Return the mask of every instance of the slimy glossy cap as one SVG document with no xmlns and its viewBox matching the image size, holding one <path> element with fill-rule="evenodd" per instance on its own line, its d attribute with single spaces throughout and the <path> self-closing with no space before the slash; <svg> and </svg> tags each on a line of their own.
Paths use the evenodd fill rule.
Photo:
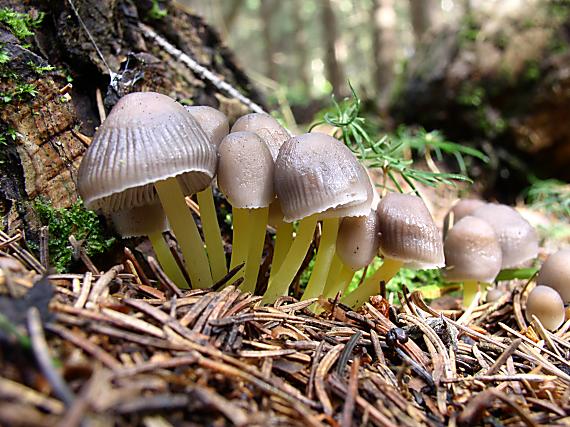
<svg viewBox="0 0 570 427">
<path fill-rule="evenodd" d="M 472 212 L 486 204 L 484 201 L 477 199 L 461 199 L 453 206 L 447 214 L 444 219 L 444 224 L 443 228 L 445 233 L 459 221 L 464 217 L 471 214 Z"/>
<path fill-rule="evenodd" d="M 537 278 L 537 284 L 551 287 L 559 293 L 565 303 L 570 303 L 570 249 L 564 249 L 552 254 L 546 259 L 541 268 Z"/>
<path fill-rule="evenodd" d="M 255 134 L 251 132 L 232 132 L 223 139 L 218 149 L 219 158 L 218 177 L 218 185 L 233 207 L 254 209 L 268 206 L 273 201 L 275 196 L 273 183 L 274 179 L 274 163 L 269 150 L 264 142 Z"/>
<path fill-rule="evenodd" d="M 379 244 L 379 225 L 376 211 L 372 210 L 368 216 L 364 217 L 347 217 L 343 218 L 340 224 L 337 239 L 336 248 L 337 254 L 343 263 L 355 271 L 365 267 L 372 261 L 378 252 Z"/>
<path fill-rule="evenodd" d="M 495 278 L 501 269 L 502 257 L 501 248 L 493 228 L 484 220 L 471 216 L 465 216 L 460 220 L 448 231 L 444 244 L 444 250 L 446 266 L 444 274 L 448 280 L 455 281 L 475 280 L 486 283 L 491 283 Z"/>
<path fill-rule="evenodd" d="M 165 231 L 169 230 L 169 225 L 160 203 L 154 203 L 149 205 L 135 208 L 118 211 L 112 213 L 111 218 L 116 231 L 124 238 L 140 236 L 146 236 L 152 233 Z"/>
<path fill-rule="evenodd" d="M 556 330 L 561 326 L 565 319 L 565 311 L 562 299 L 558 293 L 552 288 L 545 286 L 536 286 L 530 293 L 527 300 L 526 309 L 526 317 L 529 322 L 532 321 L 532 315 L 536 316 L 540 321 L 544 327 L 552 331 Z"/>
<path fill-rule="evenodd" d="M 506 205 L 494 204 L 486 204 L 472 212 L 472 216 L 485 220 L 494 230 L 496 234 L 502 250 L 502 263 L 501 268 L 511 268 L 516 267 L 536 257 L 538 253 L 538 237 L 534 228 L 514 209 Z"/>
<path fill-rule="evenodd" d="M 380 231 L 380 251 L 386 256 L 412 265 L 421 268 L 432 268 L 444 266 L 443 245 L 441 235 L 422 199 L 416 196 L 396 193 L 389 193 L 380 202 L 377 209 Z"/>
<path fill-rule="evenodd" d="M 348 147 L 334 138 L 320 133 L 312 133 L 291 138 L 285 142 L 281 148 L 275 164 L 275 188 L 281 203 L 285 222 L 292 222 L 316 214 L 321 214 L 326 211 L 344 208 L 356 208 L 354 209 L 344 209 L 343 216 L 366 216 L 370 211 L 370 204 L 365 203 L 369 196 L 370 183 L 365 169 L 358 161 Z"/>
<path fill-rule="evenodd" d="M 120 99 L 96 133 L 90 146 L 83 159 L 78 172 L 78 187 L 80 194 L 88 208 L 110 213 L 116 211 L 151 204 L 157 199 L 153 184 L 158 181 L 173 177 L 177 177 L 186 194 L 192 194 L 205 188 L 214 176 L 217 162 L 215 147 L 209 143 L 208 138 L 196 120 L 178 103 L 167 96 L 151 92 L 139 92 L 127 95 Z"/>
<path fill-rule="evenodd" d="M 229 124 L 228 119 L 224 113 L 212 107 L 206 106 L 185 106 L 186 109 L 199 124 L 204 131 L 211 143 L 218 147 L 222 140 L 229 132 Z"/>
</svg>

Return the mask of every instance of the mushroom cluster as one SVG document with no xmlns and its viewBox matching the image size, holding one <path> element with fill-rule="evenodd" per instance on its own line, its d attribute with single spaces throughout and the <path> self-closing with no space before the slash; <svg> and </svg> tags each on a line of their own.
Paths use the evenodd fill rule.
<svg viewBox="0 0 570 427">
<path fill-rule="evenodd" d="M 269 304 L 287 293 L 305 258 L 320 224 L 320 233 L 313 271 L 302 298 L 332 297 L 345 292 L 355 271 L 367 267 L 378 254 L 383 257 L 383 265 L 353 292 L 343 296 L 342 302 L 357 307 L 379 291 L 381 282 L 387 283 L 403 264 L 427 268 L 438 268 L 443 264 L 443 246 L 440 233 L 422 200 L 414 195 L 389 194 L 380 201 L 366 169 L 343 142 L 323 133 L 315 133 L 293 136 L 268 114 L 249 114 L 238 119 L 230 130 L 228 121 L 224 114 L 210 107 L 184 107 L 171 98 L 157 93 L 131 93 L 120 100 L 97 131 L 80 167 L 78 181 L 79 192 L 88 208 L 97 210 L 109 217 L 123 236 L 145 235 L 151 239 L 159 264 L 179 287 L 207 288 L 228 275 L 228 270 L 245 265 L 228 283 L 241 281 L 241 290 L 255 293 L 268 223 L 276 230 L 271 271 L 263 301 Z M 228 267 L 212 194 L 212 186 L 215 182 L 232 207 L 233 219 L 232 254 Z M 203 240 L 184 199 L 193 195 L 197 197 L 201 216 Z M 162 234 L 171 229 L 182 251 L 182 261 L 174 256 Z"/>
<path fill-rule="evenodd" d="M 534 229 L 516 210 L 509 206 L 484 202 L 479 200 L 466 199 L 458 202 L 449 212 L 444 221 L 444 229 L 445 239 L 444 243 L 445 261 L 446 266 L 443 272 L 447 280 L 458 282 L 463 282 L 463 303 L 465 307 L 469 306 L 479 290 L 484 291 L 488 285 L 493 282 L 502 269 L 518 267 L 537 257 L 538 251 L 538 235 Z"/>
</svg>

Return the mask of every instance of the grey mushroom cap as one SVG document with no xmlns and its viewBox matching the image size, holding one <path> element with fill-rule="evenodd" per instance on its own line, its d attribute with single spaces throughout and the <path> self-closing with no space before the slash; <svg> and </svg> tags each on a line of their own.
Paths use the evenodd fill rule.
<svg viewBox="0 0 570 427">
<path fill-rule="evenodd" d="M 228 119 L 224 113 L 212 107 L 206 106 L 185 106 L 186 110 L 190 113 L 199 124 L 204 131 L 211 143 L 218 147 L 222 140 L 229 132 L 229 124 Z"/>
<path fill-rule="evenodd" d="M 154 203 L 158 199 L 153 184 L 158 181 L 176 176 L 186 194 L 193 194 L 207 187 L 215 174 L 217 162 L 216 150 L 196 120 L 178 103 L 167 96 L 151 92 L 139 92 L 127 95 L 120 99 L 96 133 L 89 148 L 82 160 L 78 173 L 78 190 L 88 208 L 109 213 Z"/>
<path fill-rule="evenodd" d="M 365 169 L 358 161 L 348 147 L 334 138 L 324 134 L 313 133 L 290 138 L 281 148 L 275 166 L 275 188 L 282 207 L 285 222 L 290 222 L 331 210 L 344 209 L 341 213 L 332 214 L 336 216 L 367 216 L 370 210 L 370 204 L 364 203 L 368 200 L 370 183 Z M 359 207 L 353 210 L 343 208 Z"/>
<path fill-rule="evenodd" d="M 501 247 L 493 228 L 484 220 L 471 216 L 464 216 L 447 234 L 444 244 L 444 250 L 446 266 L 444 274 L 449 281 L 458 281 L 475 280 L 486 283 L 490 283 L 495 279 L 501 268 L 502 258 Z"/>
<path fill-rule="evenodd" d="M 436 268 L 444 265 L 443 245 L 441 235 L 430 213 L 422 199 L 416 196 L 396 193 L 390 193 L 381 200 L 377 208 L 380 231 L 380 251 L 387 257 L 398 260 L 417 268 Z"/>
<path fill-rule="evenodd" d="M 114 227 L 118 234 L 125 238 L 140 236 L 146 236 L 152 233 L 168 231 L 170 229 L 168 221 L 159 202 L 145 206 L 113 212 L 111 217 Z"/>
<path fill-rule="evenodd" d="M 537 278 L 537 284 L 551 287 L 559 293 L 565 303 L 570 303 L 570 249 L 564 249 L 548 256 L 541 268 Z"/>
<path fill-rule="evenodd" d="M 464 217 L 469 215 L 477 209 L 481 207 L 487 203 L 483 200 L 475 199 L 462 199 L 455 203 L 454 205 L 446 215 L 444 221 L 443 229 L 445 233 Z"/>
<path fill-rule="evenodd" d="M 526 318 L 530 323 L 532 320 L 532 315 L 536 316 L 540 321 L 544 327 L 552 331 L 558 329 L 563 323 L 565 319 L 565 310 L 563 301 L 559 294 L 552 288 L 545 286 L 537 286 L 529 293 L 526 305 Z"/>
<path fill-rule="evenodd" d="M 274 177 L 274 163 L 266 144 L 255 134 L 251 132 L 232 132 L 223 139 L 218 149 L 219 158 L 218 177 L 218 186 L 224 194 L 233 207 L 253 209 L 257 208 L 268 207 L 275 197 L 273 181 Z"/>
<path fill-rule="evenodd" d="M 501 246 L 503 258 L 501 268 L 511 268 L 516 267 L 536 257 L 538 253 L 538 236 L 535 230 L 516 210 L 509 206 L 497 204 L 486 204 L 472 212 L 472 216 L 485 220 L 494 230 Z"/>
<path fill-rule="evenodd" d="M 284 142 L 288 140 L 290 136 L 286 129 L 281 126 L 277 120 L 268 114 L 260 113 L 250 113 L 239 118 L 232 127 L 231 132 L 248 131 L 257 134 L 267 145 L 274 161 L 276 160 L 280 149 Z"/>
<path fill-rule="evenodd" d="M 343 264 L 355 271 L 365 267 L 371 262 L 378 253 L 379 245 L 379 228 L 377 212 L 372 209 L 367 217 L 347 217 L 342 219 L 339 227 L 336 245 L 336 251 Z"/>
</svg>

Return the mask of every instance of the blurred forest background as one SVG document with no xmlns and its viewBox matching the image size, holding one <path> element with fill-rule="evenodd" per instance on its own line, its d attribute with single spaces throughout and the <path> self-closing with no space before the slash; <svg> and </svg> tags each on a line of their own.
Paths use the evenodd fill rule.
<svg viewBox="0 0 570 427">
<path fill-rule="evenodd" d="M 279 110 L 289 126 L 311 123 L 320 110 L 331 105 L 330 93 L 339 99 L 350 95 L 348 80 L 363 100 L 365 113 L 382 131 L 417 135 L 418 129 L 440 130 L 445 138 L 478 148 L 489 156 L 490 162 L 484 173 L 472 164 L 472 177 L 485 179 L 484 188 L 491 189 L 491 196 L 513 201 L 524 188 L 541 178 L 570 179 L 570 2 L 561 0 L 320 0 L 314 1 L 292 0 L 183 0 L 186 6 L 203 17 L 218 30 L 254 83 L 265 93 L 269 105 Z"/>
</svg>

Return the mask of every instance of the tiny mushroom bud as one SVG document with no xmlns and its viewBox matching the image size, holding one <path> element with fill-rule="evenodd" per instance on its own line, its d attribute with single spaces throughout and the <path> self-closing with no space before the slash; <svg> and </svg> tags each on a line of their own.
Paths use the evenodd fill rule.
<svg viewBox="0 0 570 427">
<path fill-rule="evenodd" d="M 501 268 L 502 257 L 501 248 L 493 228 L 484 220 L 471 216 L 465 216 L 455 224 L 453 228 L 448 231 L 444 244 L 446 267 L 443 274 L 449 281 L 464 282 L 464 295 L 463 302 L 464 306 L 469 306 L 478 290 L 479 281 L 484 284 L 493 282 Z"/>
<path fill-rule="evenodd" d="M 378 284 L 381 282 L 388 283 L 404 264 L 417 268 L 436 268 L 444 265 L 443 245 L 440 233 L 422 199 L 416 196 L 396 193 L 390 193 L 381 200 L 377 208 L 380 234 L 380 251 L 384 257 L 384 264 L 373 275 L 368 278 L 355 290 L 343 298 L 341 302 L 354 307 L 358 307 L 368 300 L 370 296 L 378 293 Z"/>
<path fill-rule="evenodd" d="M 538 252 L 538 237 L 534 228 L 513 208 L 505 205 L 495 204 L 485 204 L 485 205 L 473 211 L 471 215 L 486 221 L 494 230 L 501 246 L 502 254 L 502 263 L 501 268 L 511 268 L 516 267 L 536 257 Z"/>
<path fill-rule="evenodd" d="M 544 263 L 543 263 L 537 278 L 537 284 L 551 287 L 559 293 L 565 303 L 570 303 L 570 249 L 564 249 L 548 256 Z"/>
<path fill-rule="evenodd" d="M 553 331 L 559 328 L 563 323 L 565 319 L 565 311 L 563 302 L 559 294 L 552 288 L 545 286 L 537 286 L 529 293 L 526 305 L 526 318 L 531 323 L 533 315 L 537 317 L 546 329 Z"/>
</svg>

